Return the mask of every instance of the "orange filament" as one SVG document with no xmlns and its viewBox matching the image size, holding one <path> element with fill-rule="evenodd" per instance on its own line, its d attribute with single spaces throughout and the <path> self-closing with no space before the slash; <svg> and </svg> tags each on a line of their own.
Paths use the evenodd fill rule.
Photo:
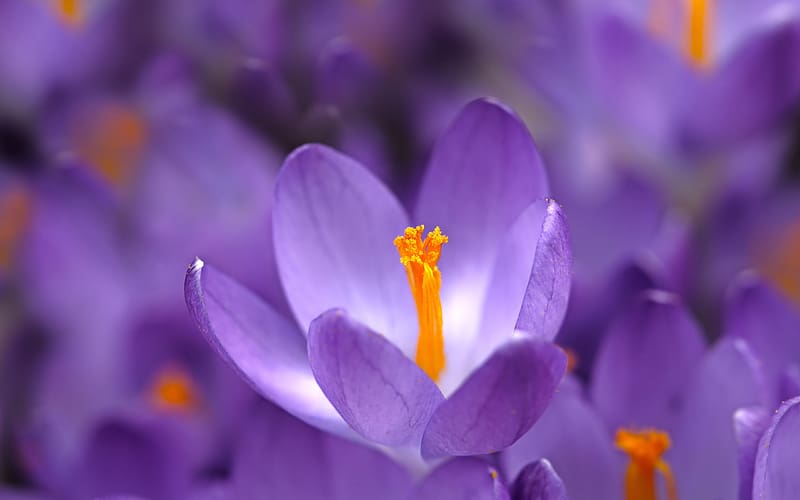
<svg viewBox="0 0 800 500">
<path fill-rule="evenodd" d="M 150 397 L 153 404 L 161 409 L 183 411 L 192 409 L 198 406 L 198 401 L 197 392 L 193 383 L 189 376 L 182 370 L 173 366 L 169 366 L 159 373 L 151 387 L 150 393 Z"/>
<path fill-rule="evenodd" d="M 687 24 L 685 46 L 685 51 L 688 58 L 696 67 L 701 68 L 707 67 L 710 62 L 709 46 L 710 42 L 710 26 L 712 18 L 712 4 L 713 0 L 687 0 Z"/>
<path fill-rule="evenodd" d="M 131 179 L 134 167 L 138 159 L 146 138 L 144 119 L 133 109 L 122 105 L 115 105 L 104 108 L 89 120 L 77 141 L 77 147 L 79 155 L 92 166 L 96 168 L 107 181 L 119 187 L 126 185 Z"/>
<path fill-rule="evenodd" d="M 573 350 L 569 348 L 561 347 L 561 348 L 564 353 L 566 357 L 567 362 L 566 369 L 567 373 L 573 373 L 576 368 L 577 368 L 579 363 L 579 359 L 577 353 Z"/>
<path fill-rule="evenodd" d="M 0 269 L 6 269 L 11 265 L 19 238 L 27 224 L 30 211 L 30 199 L 26 192 L 20 188 L 14 188 L 4 193 L 0 194 Z"/>
<path fill-rule="evenodd" d="M 778 240 L 774 251 L 769 253 L 761 268 L 762 272 L 785 293 L 796 302 L 800 302 L 800 221 L 793 224 Z"/>
<path fill-rule="evenodd" d="M 419 327 L 419 333 L 416 351 L 416 362 L 434 381 L 438 381 L 439 376 L 445 365 L 442 311 L 440 296 L 441 275 L 437 265 L 440 255 L 442 245 L 448 242 L 447 236 L 443 235 L 438 226 L 422 240 L 423 225 L 405 228 L 404 234 L 395 238 L 394 243 L 400 253 L 400 261 L 405 267 L 410 287 L 417 311 Z"/>
<path fill-rule="evenodd" d="M 59 14 L 64 22 L 70 25 L 76 25 L 81 22 L 83 15 L 81 3 L 81 0 L 56 0 L 56 7 Z"/>
<path fill-rule="evenodd" d="M 668 500 L 677 500 L 677 491 L 674 478 L 668 464 L 660 457 L 670 446 L 670 439 L 667 433 L 652 429 L 637 431 L 625 429 L 618 429 L 616 436 L 615 445 L 630 456 L 630 461 L 626 470 L 625 483 L 625 492 L 626 500 L 657 500 L 656 471 L 661 473 L 665 481 Z"/>
</svg>

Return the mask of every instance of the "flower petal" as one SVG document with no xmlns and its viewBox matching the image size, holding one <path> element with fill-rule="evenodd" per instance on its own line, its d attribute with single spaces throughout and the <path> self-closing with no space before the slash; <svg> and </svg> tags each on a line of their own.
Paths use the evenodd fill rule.
<svg viewBox="0 0 800 500">
<path fill-rule="evenodd" d="M 460 499 L 481 500 L 509 500 L 509 493 L 498 477 L 498 473 L 488 463 L 476 458 L 456 458 L 438 467 L 424 478 L 411 498 L 418 500 Z"/>
<path fill-rule="evenodd" d="M 644 28 L 617 14 L 595 15 L 588 46 L 591 52 L 588 56 L 593 63 L 592 85 L 600 91 L 599 103 L 610 117 L 616 118 L 627 134 L 656 145 L 670 146 L 674 138 L 674 125 L 676 111 L 681 109 L 687 93 L 694 88 L 695 74 L 681 56 L 671 47 L 656 39 Z"/>
<path fill-rule="evenodd" d="M 569 492 L 571 500 L 591 500 L 599 498 L 622 498 L 623 455 L 615 451 L 613 444 L 613 435 L 606 430 L 600 416 L 581 394 L 582 389 L 574 379 L 568 377 L 563 381 L 547 409 L 535 426 L 510 447 L 503 452 L 502 459 L 509 477 L 515 477 L 531 459 L 547 458 L 555 467 Z"/>
<path fill-rule="evenodd" d="M 289 302 L 303 330 L 307 331 L 312 320 L 329 309 L 340 307 L 372 329 L 382 332 L 406 353 L 413 352 L 417 328 L 416 319 L 404 269 L 392 241 L 408 226 L 405 212 L 393 195 L 363 167 L 353 160 L 325 146 L 307 145 L 295 150 L 287 159 L 277 181 L 273 216 L 276 253 L 279 271 Z"/>
<path fill-rule="evenodd" d="M 548 460 L 544 459 L 540 459 L 527 465 L 522 470 L 512 485 L 512 494 L 513 498 L 521 500 L 533 499 L 542 500 L 568 500 L 568 496 L 564 484 Z"/>
<path fill-rule="evenodd" d="M 317 385 L 309 367 L 304 338 L 293 323 L 279 314 L 248 290 L 223 273 L 197 259 L 188 270 L 185 283 L 186 302 L 195 323 L 206 339 L 261 395 L 273 401 L 291 413 L 311 424 L 342 435 L 352 435 L 352 433 Z"/>
<path fill-rule="evenodd" d="M 528 205 L 548 195 L 548 185 L 543 165 L 530 134 L 520 119 L 504 105 L 483 98 L 467 105 L 443 134 L 434 149 L 420 192 L 413 220 L 430 227 L 439 226 L 450 239 L 438 263 L 443 276 L 441 293 L 446 337 L 456 336 L 467 344 L 479 330 L 481 308 L 489 283 L 499 242 L 514 221 Z"/>
<path fill-rule="evenodd" d="M 762 437 L 758 447 L 753 484 L 752 498 L 781 499 L 800 498 L 800 477 L 797 473 L 797 465 L 800 458 L 800 396 L 784 403 L 774 416 L 769 427 Z"/>
<path fill-rule="evenodd" d="M 706 357 L 690 383 L 682 417 L 672 436 L 674 445 L 671 451 L 671 463 L 680 488 L 681 495 L 686 498 L 736 498 L 738 467 L 736 459 L 737 446 L 733 423 L 733 415 L 738 408 L 764 403 L 765 385 L 759 362 L 743 340 L 726 339 L 716 344 Z M 707 445 L 713 442 L 714 446 Z"/>
<path fill-rule="evenodd" d="M 377 498 L 404 500 L 412 486 L 412 479 L 406 470 L 378 451 L 317 430 L 270 405 L 266 404 L 257 407 L 247 420 L 235 453 L 232 477 L 236 498 L 265 498 L 307 500 L 327 499 L 334 500 L 369 500 Z"/>
<path fill-rule="evenodd" d="M 766 430 L 770 421 L 768 412 L 763 407 L 750 407 L 737 410 L 734 414 L 734 428 L 738 446 L 739 500 L 750 500 L 752 495 L 754 470 L 759 441 Z"/>
<path fill-rule="evenodd" d="M 342 310 L 332 310 L 322 314 L 310 326 L 308 340 L 308 355 L 312 370 L 322 390 L 347 423 L 358 433 L 368 439 L 387 446 L 417 445 L 431 416 L 444 398 L 435 383 L 412 361 L 385 338 L 350 318 Z"/>
<path fill-rule="evenodd" d="M 783 7 L 766 14 L 767 21 L 747 36 L 746 43 L 741 44 L 702 84 L 689 102 L 690 113 L 687 131 L 693 141 L 698 141 L 704 145 L 719 146 L 746 139 L 773 127 L 777 121 L 788 117 L 800 94 L 800 17 L 796 8 Z"/>
<path fill-rule="evenodd" d="M 566 365 L 566 358 L 563 352 L 551 343 L 520 332 L 495 351 L 489 359 L 469 376 L 465 382 L 436 410 L 423 436 L 422 447 L 423 458 L 433 458 L 445 455 L 469 455 L 490 453 L 504 449 L 512 444 L 529 429 L 544 411 L 564 373 Z"/>
<path fill-rule="evenodd" d="M 111 417 L 99 423 L 87 443 L 73 479 L 76 498 L 94 498 L 122 491 L 132 495 L 140 495 L 144 498 L 181 498 L 186 494 L 191 467 L 187 450 L 183 441 L 160 422 L 154 421 L 136 421 L 127 418 Z"/>
<path fill-rule="evenodd" d="M 481 339 L 473 347 L 473 351 L 488 353 L 510 336 L 515 328 L 531 333 L 550 341 L 557 333 L 565 314 L 571 285 L 571 253 L 567 225 L 562 209 L 553 199 L 538 200 L 528 207 L 508 231 L 500 247 L 485 304 L 481 327 Z"/>
<path fill-rule="evenodd" d="M 697 325 L 676 296 L 665 292 L 650 291 L 638 299 L 611 327 L 595 363 L 591 393 L 596 407 L 610 428 L 637 426 L 657 427 L 671 432 L 678 413 L 689 378 L 700 361 L 704 350 L 702 335 Z"/>
<path fill-rule="evenodd" d="M 725 314 L 725 334 L 734 338 L 739 338 L 746 341 L 763 363 L 763 369 L 772 393 L 773 404 L 777 404 L 779 397 L 777 390 L 783 372 L 792 363 L 800 359 L 800 315 L 794 305 L 763 280 L 751 273 L 745 273 L 739 277 L 728 296 Z"/>
</svg>

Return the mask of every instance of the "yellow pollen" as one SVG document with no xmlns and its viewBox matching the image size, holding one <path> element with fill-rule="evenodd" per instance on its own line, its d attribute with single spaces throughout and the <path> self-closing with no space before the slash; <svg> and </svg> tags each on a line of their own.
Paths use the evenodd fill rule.
<svg viewBox="0 0 800 500">
<path fill-rule="evenodd" d="M 629 455 L 630 459 L 626 472 L 625 481 L 625 500 L 657 500 L 657 492 L 655 476 L 657 471 L 661 473 L 665 481 L 668 500 L 677 500 L 677 491 L 674 478 L 668 463 L 661 458 L 663 453 L 671 446 L 669 435 L 662 431 L 651 429 L 636 431 L 625 429 L 618 429 L 615 442 L 617 447 Z"/>
<path fill-rule="evenodd" d="M 76 140 L 78 154 L 93 167 L 108 181 L 118 187 L 126 185 L 131 180 L 134 168 L 146 140 L 146 132 L 144 120 L 134 109 L 121 105 L 113 105 L 103 109 L 89 120 L 79 131 L 80 136 Z"/>
<path fill-rule="evenodd" d="M 158 374 L 150 390 L 150 397 L 153 404 L 162 409 L 183 411 L 192 409 L 198 406 L 198 399 L 196 390 L 192 381 L 184 371 L 174 366 L 169 366 Z"/>
<path fill-rule="evenodd" d="M 423 225 L 405 228 L 404 234 L 395 238 L 394 243 L 398 250 L 401 264 L 405 267 L 411 292 L 416 305 L 419 327 L 419 333 L 416 351 L 416 362 L 434 381 L 438 381 L 439 376 L 445 365 L 442 311 L 440 296 L 441 275 L 437 265 L 440 255 L 442 245 L 448 242 L 447 236 L 443 235 L 438 226 L 422 240 Z"/>
<path fill-rule="evenodd" d="M 0 269 L 7 269 L 12 263 L 16 249 L 17 243 L 28 222 L 30 211 L 30 199 L 26 192 L 20 188 L 13 188 L 5 193 L 0 194 Z"/>
<path fill-rule="evenodd" d="M 64 22 L 70 25 L 78 25 L 82 20 L 83 16 L 81 0 L 55 0 L 58 13 Z"/>
<path fill-rule="evenodd" d="M 687 58 L 698 68 L 706 68 L 710 63 L 710 36 L 712 17 L 712 2 L 715 0 L 687 0 L 687 6 L 686 37 L 685 44 L 685 50 Z"/>
</svg>

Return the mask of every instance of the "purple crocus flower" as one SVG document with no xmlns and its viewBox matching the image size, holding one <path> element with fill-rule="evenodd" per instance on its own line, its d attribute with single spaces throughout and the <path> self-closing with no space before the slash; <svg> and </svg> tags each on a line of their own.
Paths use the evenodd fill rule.
<svg viewBox="0 0 800 500">
<path fill-rule="evenodd" d="M 677 298 L 664 292 L 650 292 L 638 298 L 614 323 L 605 338 L 592 374 L 590 391 L 586 395 L 574 381 L 563 387 L 535 428 L 504 453 L 504 460 L 512 475 L 526 462 L 539 457 L 547 457 L 559 472 L 572 499 L 620 498 L 623 486 L 629 498 L 650 498 L 635 495 L 655 494 L 659 475 L 676 491 L 678 498 L 735 498 L 740 483 L 749 479 L 741 473 L 737 458 L 738 439 L 733 423 L 737 409 L 767 404 L 766 385 L 761 363 L 749 345 L 741 339 L 724 338 L 707 350 L 700 330 Z M 667 492 L 662 498 L 675 498 Z"/>
<path fill-rule="evenodd" d="M 231 472 L 227 479 L 204 485 L 197 485 L 195 498 L 268 498 L 279 500 L 367 500 L 377 498 L 392 500 L 458 499 L 465 498 L 480 500 L 564 500 L 562 482 L 546 459 L 527 465 L 512 485 L 508 485 L 497 469 L 484 460 L 473 457 L 459 457 L 443 463 L 421 478 L 414 477 L 409 470 L 373 448 L 324 432 L 297 419 L 263 400 L 245 419 L 233 456 Z"/>
<path fill-rule="evenodd" d="M 243 229 L 268 227 L 270 220 L 269 194 L 273 186 L 272 152 L 223 111 L 197 103 L 182 83 L 170 80 L 173 86 L 158 99 L 144 99 L 140 106 L 104 98 L 78 106 L 73 121 L 65 120 L 64 147 L 87 164 L 48 171 L 35 181 L 31 217 L 20 260 L 24 296 L 36 321 L 52 334 L 30 393 L 30 416 L 14 433 L 36 459 L 25 461 L 33 481 L 58 492 L 67 486 L 72 467 L 99 419 L 135 410 L 155 414 L 167 413 L 197 434 L 190 464 L 192 472 L 215 463 L 228 449 L 228 439 L 243 407 L 254 395 L 197 334 L 186 315 L 181 289 L 181 273 L 162 272 L 159 265 L 175 269 L 193 254 L 188 245 L 220 256 L 221 265 L 236 272 L 237 263 L 248 260 L 247 272 L 269 297 L 274 266 L 269 235 Z M 80 126 L 99 116 L 107 134 L 82 142 L 79 131 L 91 136 L 98 127 Z M 229 162 L 229 176 L 218 179 L 219 157 Z M 147 78 L 165 78 L 172 72 L 159 72 Z M 116 142 L 118 130 L 126 140 Z"/>
<path fill-rule="evenodd" d="M 389 191 L 356 162 L 322 145 L 303 146 L 289 156 L 277 181 L 273 214 L 274 238 L 279 273 L 294 319 L 284 316 L 223 273 L 199 259 L 188 270 L 185 288 L 188 307 L 203 334 L 260 393 L 308 423 L 338 434 L 408 452 L 428 458 L 489 453 L 509 446 L 533 425 L 547 405 L 565 369 L 565 355 L 550 343 L 563 317 L 569 289 L 570 257 L 565 220 L 557 203 L 545 198 L 548 182 L 534 145 L 522 122 L 504 106 L 485 99 L 468 104 L 436 145 L 412 218 L 434 230 L 422 241 L 422 226 L 410 226 L 406 212 Z"/>
</svg>

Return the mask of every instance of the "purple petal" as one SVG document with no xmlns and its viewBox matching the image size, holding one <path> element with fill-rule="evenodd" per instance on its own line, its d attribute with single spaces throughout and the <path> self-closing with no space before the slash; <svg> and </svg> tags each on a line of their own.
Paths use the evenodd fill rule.
<svg viewBox="0 0 800 500">
<path fill-rule="evenodd" d="M 671 451 L 671 464 L 682 496 L 686 498 L 735 498 L 737 493 L 738 464 L 736 459 L 737 446 L 732 417 L 738 408 L 764 403 L 764 382 L 759 363 L 744 341 L 728 339 L 717 344 L 708 354 L 690 383 L 682 417 L 672 436 L 674 445 Z"/>
<path fill-rule="evenodd" d="M 547 213 L 542 226 L 542 232 L 537 244 L 533 265 L 520 312 L 515 328 L 539 335 L 548 340 L 552 340 L 556 335 L 565 315 L 571 283 L 572 259 L 566 219 L 559 205 L 554 200 L 547 200 Z"/>
<path fill-rule="evenodd" d="M 153 499 L 181 498 L 189 487 L 190 466 L 175 436 L 161 425 L 154 422 L 139 422 L 115 419 L 109 419 L 99 425 L 92 435 L 86 447 L 82 461 L 74 478 L 77 498 L 90 498 L 122 492 Z"/>
<path fill-rule="evenodd" d="M 411 498 L 415 500 L 465 499 L 476 500 L 509 500 L 509 493 L 500 480 L 497 471 L 485 462 L 476 458 L 456 458 L 440 466 L 430 473 L 420 484 Z"/>
<path fill-rule="evenodd" d="M 754 476 L 752 498 L 757 499 L 787 499 L 800 498 L 800 477 L 797 473 L 797 469 L 800 458 L 800 396 L 784 403 L 773 417 L 770 426 L 764 434 L 759 443 Z"/>
<path fill-rule="evenodd" d="M 515 328 L 531 333 L 550 341 L 556 334 L 565 314 L 571 283 L 571 253 L 566 222 L 561 208 L 554 200 L 539 200 L 527 208 L 509 230 L 501 245 L 486 301 L 480 331 L 482 336 L 473 349 L 478 352 L 488 353 L 510 336 Z"/>
<path fill-rule="evenodd" d="M 212 346 L 262 395 L 278 404 L 291 413 L 311 424 L 346 436 L 352 433 L 317 385 L 309 366 L 304 338 L 293 323 L 276 312 L 266 303 L 229 277 L 198 259 L 188 270 L 185 285 L 186 302 L 195 323 Z"/>
<path fill-rule="evenodd" d="M 119 214 L 117 204 L 108 188 L 89 173 L 78 167 L 65 167 L 41 177 L 36 187 L 28 230 L 19 253 L 23 288 L 33 313 L 48 327 L 65 335 L 74 335 L 73 340 L 84 338 L 91 342 L 106 342 L 101 337 L 109 332 L 121 330 L 119 326 L 130 298 L 119 245 L 115 233 L 115 219 Z"/>
<path fill-rule="evenodd" d="M 700 361 L 704 350 L 704 342 L 699 328 L 676 296 L 663 292 L 648 292 L 638 300 L 613 324 L 597 357 L 593 373 L 592 400 L 610 428 L 652 426 L 670 431 L 680 408 L 689 377 Z"/>
<path fill-rule="evenodd" d="M 140 252 L 144 254 L 146 271 L 139 273 L 150 303 L 163 304 L 166 299 L 180 305 L 179 278 L 172 271 L 199 254 L 251 289 L 259 291 L 275 304 L 283 299 L 279 284 L 270 229 L 272 192 L 280 158 L 264 141 L 250 133 L 229 114 L 213 107 L 190 105 L 177 111 L 170 109 L 151 123 L 152 143 L 141 162 L 130 196 L 137 230 L 145 233 L 146 245 Z M 220 175 L 219 165 L 225 165 L 225 175 Z M 157 89 L 165 94 L 164 84 Z"/>
<path fill-rule="evenodd" d="M 794 397 L 800 395 L 800 364 L 795 363 L 791 365 L 782 372 L 779 384 L 779 395 L 781 400 L 786 400 Z"/>
<path fill-rule="evenodd" d="M 310 500 L 324 499 L 337 500 L 350 500 L 384 498 L 388 500 L 404 500 L 412 485 L 412 479 L 407 471 L 380 452 L 322 432 L 309 426 L 274 407 L 266 404 L 256 409 L 246 421 L 235 454 L 232 477 L 236 498 L 264 498 Z"/>
<path fill-rule="evenodd" d="M 441 293 L 446 337 L 457 336 L 459 342 L 469 345 L 471 337 L 479 331 L 481 310 L 500 242 L 508 229 L 527 206 L 548 194 L 548 184 L 542 163 L 530 134 L 521 120 L 506 107 L 494 101 L 484 99 L 474 101 L 467 105 L 443 134 L 434 149 L 419 195 L 413 221 L 431 228 L 438 225 L 449 238 L 449 243 L 443 250 L 439 264 L 442 274 Z"/>
<path fill-rule="evenodd" d="M 532 460 L 547 458 L 557 470 L 573 500 L 585 500 L 622 498 L 623 471 L 623 456 L 613 447 L 613 435 L 607 431 L 599 415 L 581 394 L 581 389 L 574 379 L 567 378 L 562 383 L 545 412 L 533 428 L 502 454 L 503 460 L 508 477 L 514 477 Z"/>
<path fill-rule="evenodd" d="M 774 403 L 779 400 L 776 392 L 783 371 L 792 363 L 800 359 L 800 314 L 792 304 L 769 285 L 753 274 L 748 273 L 740 276 L 730 293 L 727 301 L 725 315 L 725 334 L 736 338 L 740 338 L 746 341 L 763 363 L 763 368 L 769 386 L 774 388 L 772 395 Z"/>
<path fill-rule="evenodd" d="M 412 361 L 384 337 L 351 319 L 342 310 L 332 310 L 323 314 L 311 323 L 308 339 L 308 355 L 312 370 L 322 390 L 344 419 L 356 432 L 368 439 L 386 445 L 418 445 L 424 430 L 434 411 L 444 398 L 434 382 Z"/>
<path fill-rule="evenodd" d="M 543 413 L 564 373 L 566 365 L 566 358 L 562 350 L 548 342 L 520 332 L 495 351 L 489 359 L 469 376 L 465 382 L 436 410 L 424 435 L 422 445 L 423 458 L 431 458 L 447 455 L 469 455 L 490 453 L 504 449 L 512 444 L 529 429 Z"/>
<path fill-rule="evenodd" d="M 717 145 L 740 141 L 771 128 L 780 120 L 788 117 L 800 93 L 800 19 L 793 8 L 770 13 L 768 22 L 747 36 L 744 41 L 701 86 L 690 102 L 688 131 L 693 141 L 699 141 L 703 144 Z"/>
<path fill-rule="evenodd" d="M 291 306 L 304 332 L 315 317 L 332 308 L 342 308 L 367 326 L 383 333 L 406 353 L 413 352 L 417 324 L 406 275 L 392 241 L 408 226 L 404 210 L 392 194 L 363 167 L 353 160 L 325 146 L 308 145 L 295 150 L 287 159 L 276 184 L 274 214 L 274 233 L 279 272 Z"/>
<path fill-rule="evenodd" d="M 595 64 L 593 76 L 598 80 L 594 83 L 601 92 L 602 104 L 611 117 L 616 117 L 629 134 L 652 143 L 668 146 L 674 135 L 675 111 L 681 109 L 685 96 L 694 86 L 694 74 L 681 56 L 673 49 L 655 38 L 641 27 L 634 25 L 630 21 L 615 15 L 605 15 L 598 18 L 592 32 L 589 55 Z"/>
<path fill-rule="evenodd" d="M 738 457 L 739 485 L 739 500 L 750 500 L 752 495 L 754 470 L 759 441 L 766 430 L 770 421 L 768 412 L 764 408 L 758 407 L 738 409 L 734 414 L 734 426 L 738 447 L 737 453 Z"/>
<path fill-rule="evenodd" d="M 544 459 L 539 460 L 531 463 L 524 467 L 512 485 L 512 497 L 516 500 L 568 500 L 568 495 L 564 484 L 548 460 Z"/>
</svg>

